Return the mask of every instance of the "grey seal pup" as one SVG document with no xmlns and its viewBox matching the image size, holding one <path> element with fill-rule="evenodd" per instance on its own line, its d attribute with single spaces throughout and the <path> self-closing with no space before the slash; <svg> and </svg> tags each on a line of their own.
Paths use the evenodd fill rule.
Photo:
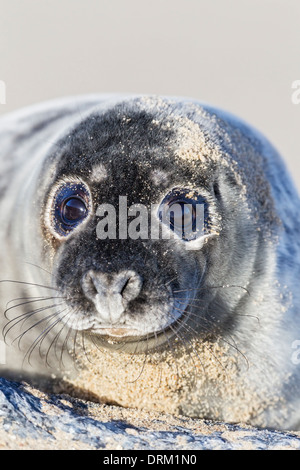
<svg viewBox="0 0 300 470">
<path fill-rule="evenodd" d="M 57 100 L 5 116 L 0 121 L 1 149 L 0 209 L 1 213 L 0 239 L 1 249 L 0 269 L 1 327 L 7 347 L 3 373 L 25 371 L 45 375 L 70 373 L 79 387 L 84 387 L 108 402 L 230 422 L 245 421 L 257 426 L 290 429 L 299 428 L 299 368 L 292 360 L 292 346 L 299 337 L 299 198 L 280 156 L 265 138 L 245 123 L 225 112 L 189 99 L 143 96 L 92 96 Z M 203 207 L 202 226 L 194 231 L 197 206 Z M 154 221 L 160 232 L 159 236 L 152 231 Z M 79 365 L 78 374 L 71 368 Z M 172 207 L 183 209 L 179 214 Z"/>
</svg>

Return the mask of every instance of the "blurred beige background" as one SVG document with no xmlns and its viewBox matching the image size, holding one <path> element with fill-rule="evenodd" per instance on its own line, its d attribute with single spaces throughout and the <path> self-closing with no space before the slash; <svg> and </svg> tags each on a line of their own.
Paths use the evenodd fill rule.
<svg viewBox="0 0 300 470">
<path fill-rule="evenodd" d="M 191 96 L 228 110 L 242 117 L 263 131 L 282 152 L 300 189 L 300 106 L 292 103 L 292 83 L 300 78 L 300 0 L 153 0 L 149 2 L 138 0 L 0 0 L 0 80 L 5 81 L 7 90 L 7 104 L 0 104 L 0 115 L 26 105 L 60 96 L 93 92 L 132 92 Z"/>
</svg>

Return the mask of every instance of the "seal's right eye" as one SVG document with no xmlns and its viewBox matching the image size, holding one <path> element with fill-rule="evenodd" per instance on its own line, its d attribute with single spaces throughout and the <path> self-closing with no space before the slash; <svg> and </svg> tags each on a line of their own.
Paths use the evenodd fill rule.
<svg viewBox="0 0 300 470">
<path fill-rule="evenodd" d="M 186 188 L 175 188 L 167 194 L 162 201 L 159 208 L 158 215 L 160 221 L 174 232 L 183 240 L 187 242 L 191 241 L 203 236 L 204 232 L 208 225 L 209 216 L 208 209 L 208 204 L 206 198 L 199 194 L 197 190 Z"/>
<path fill-rule="evenodd" d="M 90 210 L 90 197 L 88 189 L 81 183 L 74 183 L 70 182 L 63 185 L 58 189 L 53 199 L 52 214 L 53 214 L 51 226 L 55 233 L 61 236 L 67 236 L 71 232 L 85 220 L 89 214 Z"/>
</svg>

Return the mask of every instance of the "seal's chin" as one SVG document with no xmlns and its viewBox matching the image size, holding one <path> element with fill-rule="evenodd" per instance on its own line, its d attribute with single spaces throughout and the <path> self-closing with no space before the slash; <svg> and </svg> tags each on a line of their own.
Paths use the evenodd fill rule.
<svg viewBox="0 0 300 470">
<path fill-rule="evenodd" d="M 95 343 L 102 347 L 109 349 L 115 349 L 119 352 L 123 350 L 126 352 L 135 354 L 147 352 L 156 349 L 164 344 L 164 342 L 168 341 L 167 338 L 173 336 L 174 334 L 172 330 L 173 325 L 169 325 L 166 329 L 149 333 L 143 332 L 137 329 L 119 328 L 104 328 L 100 330 L 92 330 L 88 333 Z"/>
</svg>

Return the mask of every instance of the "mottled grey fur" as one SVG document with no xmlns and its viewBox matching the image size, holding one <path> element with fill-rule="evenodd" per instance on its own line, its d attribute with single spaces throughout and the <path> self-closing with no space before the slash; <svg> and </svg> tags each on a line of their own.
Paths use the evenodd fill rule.
<svg viewBox="0 0 300 470">
<path fill-rule="evenodd" d="M 0 152 L 1 270 L 0 279 L 38 284 L 34 286 L 9 282 L 1 283 L 1 329 L 5 326 L 4 310 L 7 302 L 16 299 L 15 304 L 28 302 L 7 312 L 9 319 L 17 319 L 6 328 L 7 338 L 14 339 L 30 328 L 20 339 L 21 353 L 13 346 L 7 347 L 7 368 L 18 370 L 27 351 L 32 359 L 33 369 L 46 374 L 45 358 L 50 346 L 63 347 L 55 343 L 56 334 L 66 325 L 65 334 L 57 340 L 63 343 L 74 330 L 89 330 L 104 347 L 121 347 L 109 339 L 109 324 L 105 335 L 101 335 L 101 310 L 118 309 L 118 303 L 109 287 L 120 273 L 134 272 L 121 322 L 111 325 L 111 329 L 127 328 L 140 334 L 122 338 L 122 349 L 136 354 L 154 348 L 168 348 L 174 339 L 174 325 L 186 337 L 188 332 L 175 322 L 171 330 L 167 325 L 177 318 L 180 304 L 188 307 L 184 317 L 191 335 L 203 341 L 216 337 L 231 338 L 252 367 L 241 367 L 240 374 L 248 377 L 260 397 L 266 390 L 282 401 L 265 407 L 263 423 L 273 427 L 296 428 L 299 421 L 299 395 L 300 369 L 292 361 L 292 342 L 299 339 L 299 199 L 281 159 L 269 143 L 253 129 L 226 113 L 188 100 L 148 97 L 120 97 L 92 96 L 53 102 L 13 114 L 0 120 L 1 147 Z M 211 232 L 196 250 L 186 250 L 183 240 L 99 240 L 96 236 L 97 218 L 94 211 L 103 202 L 118 205 L 119 195 L 128 196 L 128 203 L 157 204 L 174 187 L 192 188 L 206 195 L 210 206 Z M 54 184 L 77 177 L 88 185 L 93 201 L 93 210 L 86 222 L 65 239 L 60 240 L 51 234 L 44 216 Z M 209 387 L 199 397 L 199 402 L 205 399 L 209 410 Z M 94 299 L 92 290 L 95 286 L 100 298 Z M 38 307 L 50 307 L 30 315 Z M 218 418 L 210 410 L 205 417 Z M 59 311 L 63 312 L 54 318 L 49 315 Z"/>
</svg>

